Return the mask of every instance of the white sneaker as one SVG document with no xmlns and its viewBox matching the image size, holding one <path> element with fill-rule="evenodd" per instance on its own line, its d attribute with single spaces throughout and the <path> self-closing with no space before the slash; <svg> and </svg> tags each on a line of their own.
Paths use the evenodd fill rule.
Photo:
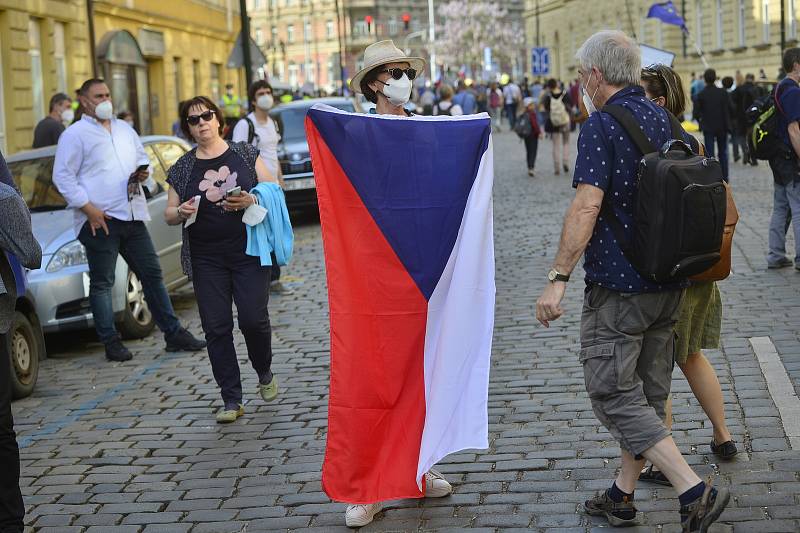
<svg viewBox="0 0 800 533">
<path fill-rule="evenodd" d="M 447 496 L 452 493 L 452 486 L 442 475 L 442 474 L 434 470 L 431 470 L 425 474 L 425 496 L 432 498 L 439 498 Z"/>
<path fill-rule="evenodd" d="M 362 505 L 348 505 L 346 512 L 346 526 L 355 528 L 364 526 L 372 522 L 375 515 L 381 511 L 382 507 L 381 501 L 377 503 Z"/>
</svg>

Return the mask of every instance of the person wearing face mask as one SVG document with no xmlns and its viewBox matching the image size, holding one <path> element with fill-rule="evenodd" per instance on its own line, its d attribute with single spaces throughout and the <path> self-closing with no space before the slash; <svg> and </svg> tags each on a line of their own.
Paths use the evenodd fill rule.
<svg viewBox="0 0 800 533">
<path fill-rule="evenodd" d="M 413 117 L 412 113 L 404 109 L 403 105 L 410 100 L 412 81 L 425 67 L 424 59 L 416 57 L 407 57 L 390 39 L 371 44 L 364 52 L 364 68 L 353 77 L 350 83 L 351 90 L 356 93 L 362 93 L 371 102 L 376 104 L 375 112 L 384 115 L 393 115 L 403 117 Z M 372 522 L 375 516 L 382 508 L 381 502 L 348 505 L 345 515 L 345 522 L 348 527 L 362 527 Z M 447 496 L 452 493 L 452 486 L 438 471 L 430 470 L 424 474 L 425 498 L 439 498 Z M 399 180 L 407 177 L 398 175 Z"/>
<path fill-rule="evenodd" d="M 679 316 L 685 279 L 659 283 L 641 275 L 630 261 L 614 233 L 613 218 L 619 220 L 621 234 L 630 241 L 636 230 L 633 200 L 639 191 L 638 168 L 643 155 L 606 105 L 619 105 L 639 126 L 652 145 L 660 147 L 674 138 L 668 112 L 649 99 L 641 85 L 641 50 L 636 42 L 619 30 L 595 32 L 576 52 L 579 78 L 585 92 L 585 103 L 590 115 L 580 132 L 573 184 L 577 191 L 564 219 L 559 248 L 536 308 L 536 317 L 546 328 L 565 313 L 561 305 L 571 273 L 584 253 L 585 288 L 581 320 L 579 361 L 583 368 L 586 390 L 597 418 L 608 430 L 621 447 L 621 469 L 609 488 L 583 503 L 586 514 L 605 517 L 613 527 L 636 525 L 635 486 L 647 459 L 668 479 L 678 495 L 683 533 L 704 532 L 718 519 L 730 500 L 729 490 L 701 480 L 685 460 L 664 423 L 667 400 L 670 393 L 675 352 L 675 324 Z M 684 142 L 688 142 L 689 135 L 681 130 Z"/>
<path fill-rule="evenodd" d="M 163 281 L 160 265 L 145 223 L 150 217 L 143 186 L 154 192 L 156 183 L 150 178 L 150 163 L 138 135 L 125 121 L 115 118 L 109 89 L 103 79 L 92 78 L 83 83 L 79 92 L 83 114 L 81 119 L 67 129 L 59 140 L 54 160 L 53 181 L 74 213 L 74 228 L 77 239 L 84 245 L 89 269 L 89 301 L 98 337 L 105 347 L 106 358 L 111 361 L 128 361 L 133 356 L 122 343 L 114 324 L 112 296 L 117 258 L 120 254 L 143 284 L 145 298 L 157 325 L 164 333 L 167 351 L 197 351 L 205 348 L 205 342 L 197 339 L 183 327 L 176 316 Z"/>
<path fill-rule="evenodd" d="M 232 142 L 245 142 L 257 148 L 261 157 L 270 173 L 277 178 L 279 184 L 283 187 L 282 170 L 278 162 L 277 151 L 278 144 L 281 138 L 276 122 L 268 115 L 275 102 L 271 85 L 265 80 L 257 80 L 250 85 L 248 92 L 248 96 L 251 108 L 251 112 L 245 117 L 237 122 L 232 133 Z M 280 282 L 281 268 L 273 259 L 270 288 L 273 293 L 287 294 L 292 291 Z"/>
<path fill-rule="evenodd" d="M 132 112 L 128 111 L 123 111 L 117 114 L 117 118 L 125 122 L 132 128 L 136 131 L 135 122 L 134 116 Z"/>
<path fill-rule="evenodd" d="M 66 127 L 70 125 L 74 117 L 74 113 L 71 100 L 65 93 L 57 93 L 51 97 L 49 108 L 49 114 L 37 124 L 34 131 L 33 148 L 38 148 L 57 144 L 60 136 L 64 131 Z"/>
</svg>

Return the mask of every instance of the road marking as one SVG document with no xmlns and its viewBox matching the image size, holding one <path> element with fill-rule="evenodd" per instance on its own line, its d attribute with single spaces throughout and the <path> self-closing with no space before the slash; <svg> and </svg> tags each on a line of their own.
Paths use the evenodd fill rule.
<svg viewBox="0 0 800 533">
<path fill-rule="evenodd" d="M 18 439 L 18 445 L 20 449 L 28 447 L 43 436 L 55 434 L 69 425 L 78 420 L 88 412 L 94 409 L 123 392 L 132 388 L 146 376 L 156 371 L 167 362 L 177 356 L 174 352 L 160 357 L 140 372 L 124 382 L 112 388 L 93 399 L 83 403 L 76 408 L 69 414 L 55 421 L 45 425 L 30 434 Z"/>
<path fill-rule="evenodd" d="M 791 449 L 800 450 L 800 400 L 797 395 L 794 387 L 770 337 L 754 337 L 748 339 L 756 355 L 765 378 L 769 392 L 778 410 L 786 434 L 789 439 Z"/>
</svg>

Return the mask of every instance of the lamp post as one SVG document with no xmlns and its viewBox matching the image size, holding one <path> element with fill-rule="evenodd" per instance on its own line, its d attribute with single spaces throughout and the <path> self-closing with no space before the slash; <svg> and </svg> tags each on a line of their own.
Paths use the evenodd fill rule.
<svg viewBox="0 0 800 533">
<path fill-rule="evenodd" d="M 339 0 L 335 0 L 336 19 L 337 29 L 337 38 L 339 61 L 340 79 L 342 87 L 341 89 L 342 95 L 346 95 L 346 85 L 347 81 L 345 75 L 344 50 L 346 37 L 342 28 L 340 11 Z"/>
<path fill-rule="evenodd" d="M 435 28 L 434 11 L 433 0 L 428 0 L 429 22 L 429 32 L 430 54 L 431 82 L 433 84 L 436 80 L 436 66 L 435 43 Z"/>
<path fill-rule="evenodd" d="M 250 35 L 249 18 L 247 12 L 246 0 L 240 0 L 241 32 L 240 34 L 243 57 L 243 61 L 245 69 L 245 75 L 246 87 L 249 88 L 253 80 L 252 66 L 250 52 Z"/>
</svg>

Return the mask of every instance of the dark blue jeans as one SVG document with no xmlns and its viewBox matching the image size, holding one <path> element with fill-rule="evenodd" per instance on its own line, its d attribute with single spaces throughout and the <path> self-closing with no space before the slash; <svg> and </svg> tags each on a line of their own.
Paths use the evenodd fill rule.
<svg viewBox="0 0 800 533">
<path fill-rule="evenodd" d="M 22 533 L 24 525 L 23 521 L 25 509 L 19 483 L 20 468 L 19 457 L 19 451 L 13 426 L 13 419 L 11 407 L 11 371 L 10 355 L 6 349 L 6 336 L 0 333 L 0 467 L 2 471 L 0 478 L 0 533 Z"/>
<path fill-rule="evenodd" d="M 266 383 L 271 377 L 272 350 L 271 345 L 271 328 L 268 311 L 269 290 L 271 267 L 261 267 L 259 258 L 245 255 L 243 251 L 239 253 L 220 253 L 216 254 L 192 253 L 192 279 L 212 370 L 226 407 L 242 402 L 242 389 L 240 371 L 233 336 L 233 323 L 232 303 L 236 304 L 239 328 L 244 337 L 249 359 L 261 382 Z"/>
<path fill-rule="evenodd" d="M 704 141 L 707 155 L 711 157 L 717 157 L 720 162 L 723 176 L 727 181 L 728 177 L 728 136 L 727 132 L 720 133 L 704 132 Z M 716 156 L 715 143 L 720 155 Z"/>
<path fill-rule="evenodd" d="M 109 236 L 100 228 L 93 237 L 88 222 L 82 228 L 78 237 L 86 249 L 90 279 L 90 293 L 89 298 L 98 337 L 104 344 L 119 338 L 114 323 L 114 315 L 112 303 L 112 288 L 115 282 L 115 270 L 118 254 L 123 258 L 142 283 L 146 301 L 158 326 L 168 338 L 181 328 L 163 281 L 161 268 L 149 234 L 144 223 L 140 221 L 123 221 L 112 219 L 106 221 L 109 229 Z"/>
</svg>

